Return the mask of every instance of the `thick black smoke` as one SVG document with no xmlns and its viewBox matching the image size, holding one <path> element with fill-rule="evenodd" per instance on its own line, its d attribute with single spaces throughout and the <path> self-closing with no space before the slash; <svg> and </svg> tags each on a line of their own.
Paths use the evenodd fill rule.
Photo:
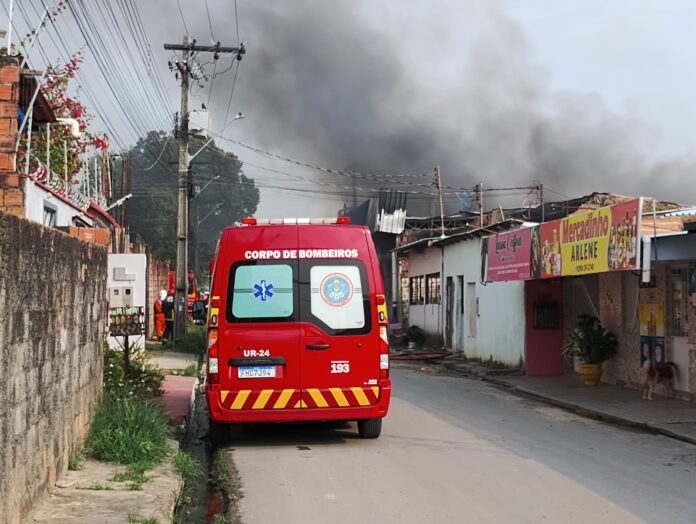
<svg viewBox="0 0 696 524">
<path fill-rule="evenodd" d="M 241 65 L 232 111 L 244 111 L 249 118 L 231 134 L 267 149 L 323 166 L 375 173 L 424 173 L 440 164 L 446 186 L 469 187 L 483 181 L 487 187 L 520 186 L 542 182 L 551 190 L 573 196 L 599 190 L 677 200 L 690 199 L 679 185 L 692 167 L 691 163 L 674 161 L 654 163 L 641 121 L 611 112 L 595 94 L 551 92 L 543 69 L 532 60 L 523 30 L 496 2 L 468 0 L 459 2 L 435 1 L 426 9 L 423 2 L 361 2 L 309 0 L 288 2 L 281 0 L 257 2 L 238 0 L 241 38 L 247 40 L 248 52 Z M 209 0 L 217 40 L 236 44 L 233 2 Z M 203 41 L 210 36 L 203 2 L 196 2 L 195 14 L 188 26 Z M 218 124 L 227 105 L 230 80 L 227 76 L 223 86 L 215 87 L 212 105 Z M 386 5 L 422 18 L 422 23 L 405 24 L 391 20 Z M 411 213 L 434 211 L 429 199 L 412 199 Z M 296 173 L 342 184 L 351 183 L 338 177 L 323 178 L 305 170 Z M 180 39 L 177 23 L 174 19 L 167 32 L 167 39 Z M 262 195 L 287 205 L 287 196 L 267 192 Z M 253 154 L 231 147 L 244 159 L 253 160 Z M 456 211 L 456 198 L 449 197 L 448 212 Z M 292 179 L 277 177 L 277 184 L 292 185 Z M 523 197 L 518 196 L 502 205 L 521 204 Z M 453 30 L 450 23 L 470 22 Z M 437 74 L 428 57 L 443 70 Z M 421 33 L 407 30 L 420 27 Z M 461 12 L 472 12 L 470 19 Z"/>
</svg>

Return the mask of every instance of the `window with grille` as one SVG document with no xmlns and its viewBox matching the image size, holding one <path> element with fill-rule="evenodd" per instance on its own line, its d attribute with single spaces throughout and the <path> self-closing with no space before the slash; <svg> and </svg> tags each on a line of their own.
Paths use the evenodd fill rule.
<svg viewBox="0 0 696 524">
<path fill-rule="evenodd" d="M 49 227 L 55 227 L 56 225 L 57 213 L 57 209 L 49 206 L 44 206 L 43 213 L 43 225 Z"/>
<path fill-rule="evenodd" d="M 671 268 L 669 275 L 670 277 L 669 282 L 668 293 L 669 307 L 668 311 L 669 317 L 669 335 L 677 337 L 683 337 L 688 336 L 688 314 L 688 270 L 685 266 L 681 268 Z"/>
<path fill-rule="evenodd" d="M 414 305 L 420 305 L 424 304 L 425 295 L 425 291 L 424 276 L 419 276 L 409 278 L 409 304 Z"/>
<path fill-rule="evenodd" d="M 426 276 L 427 300 L 427 304 L 440 304 L 440 273 L 434 273 Z"/>
</svg>

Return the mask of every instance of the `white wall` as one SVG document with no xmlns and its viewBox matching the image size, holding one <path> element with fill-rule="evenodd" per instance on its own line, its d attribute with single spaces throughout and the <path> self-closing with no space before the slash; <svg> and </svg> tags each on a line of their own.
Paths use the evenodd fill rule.
<svg viewBox="0 0 696 524">
<path fill-rule="evenodd" d="M 92 225 L 92 220 L 81 212 L 78 208 L 74 207 L 29 179 L 24 179 L 25 203 L 25 218 L 32 221 L 43 224 L 44 222 L 44 208 L 45 206 L 56 210 L 56 221 L 55 226 L 67 226 L 74 225 L 73 220 L 74 216 L 79 216 L 82 221 Z"/>
<path fill-rule="evenodd" d="M 428 333 L 434 335 L 438 335 L 442 334 L 442 299 L 440 304 L 409 305 L 409 313 L 408 320 L 409 326 L 418 326 Z M 441 273 L 442 269 L 442 257 L 440 248 L 430 247 L 421 252 L 408 253 L 408 274 L 409 278 L 416 276 L 426 275 L 434 273 Z M 443 287 L 443 281 L 441 278 L 441 295 Z M 408 296 L 403 298 L 407 300 Z"/>
<path fill-rule="evenodd" d="M 441 282 L 444 294 L 447 277 L 452 277 L 454 282 L 453 333 L 452 341 L 453 349 L 464 351 L 468 358 L 492 359 L 516 367 L 520 360 L 524 358 L 525 342 L 524 282 L 499 282 L 482 285 L 480 281 L 481 270 L 480 245 L 480 238 L 471 238 L 444 247 L 444 277 Z M 478 314 L 475 318 L 476 328 L 475 336 L 471 336 L 467 329 L 468 303 L 466 293 L 467 283 L 475 283 L 476 293 L 478 300 Z M 461 315 L 457 299 L 458 295 L 458 275 L 463 276 L 464 294 L 464 314 Z M 443 311 L 447 297 L 443 297 Z"/>
<path fill-rule="evenodd" d="M 107 282 L 108 296 L 112 298 L 112 291 L 114 287 L 120 288 L 127 287 L 132 287 L 132 307 L 146 307 L 147 263 L 147 256 L 144 254 L 108 254 L 108 277 Z M 129 343 L 139 345 L 144 349 L 144 336 L 139 337 L 130 337 Z M 124 269 L 127 280 L 117 280 L 116 275 L 120 268 Z M 113 337 L 109 337 L 108 343 L 113 347 L 120 347 L 117 340 Z M 115 306 L 109 304 L 110 308 Z"/>
</svg>

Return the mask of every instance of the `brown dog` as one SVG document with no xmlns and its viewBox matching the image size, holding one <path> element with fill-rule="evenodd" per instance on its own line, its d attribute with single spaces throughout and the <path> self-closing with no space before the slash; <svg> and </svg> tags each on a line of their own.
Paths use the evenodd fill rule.
<svg viewBox="0 0 696 524">
<path fill-rule="evenodd" d="M 677 365 L 673 362 L 668 362 L 655 366 L 652 363 L 652 358 L 647 358 L 642 367 L 644 378 L 643 399 L 653 400 L 652 393 L 658 385 L 663 384 L 666 386 L 669 398 L 673 397 L 674 393 L 674 383 L 678 370 Z"/>
</svg>

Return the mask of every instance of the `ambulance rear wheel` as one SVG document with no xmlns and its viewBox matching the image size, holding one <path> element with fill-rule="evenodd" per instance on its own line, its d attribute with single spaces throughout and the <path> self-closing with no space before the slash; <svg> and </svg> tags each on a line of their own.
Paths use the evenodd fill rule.
<svg viewBox="0 0 696 524">
<path fill-rule="evenodd" d="M 222 444 L 226 442 L 230 439 L 230 425 L 228 424 L 216 422 L 209 418 L 209 438 L 211 443 L 215 445 Z"/>
<path fill-rule="evenodd" d="M 372 418 L 374 419 L 359 420 L 357 421 L 358 425 L 358 431 L 361 438 L 370 439 L 378 438 L 381 434 L 382 422 L 382 418 Z"/>
</svg>

